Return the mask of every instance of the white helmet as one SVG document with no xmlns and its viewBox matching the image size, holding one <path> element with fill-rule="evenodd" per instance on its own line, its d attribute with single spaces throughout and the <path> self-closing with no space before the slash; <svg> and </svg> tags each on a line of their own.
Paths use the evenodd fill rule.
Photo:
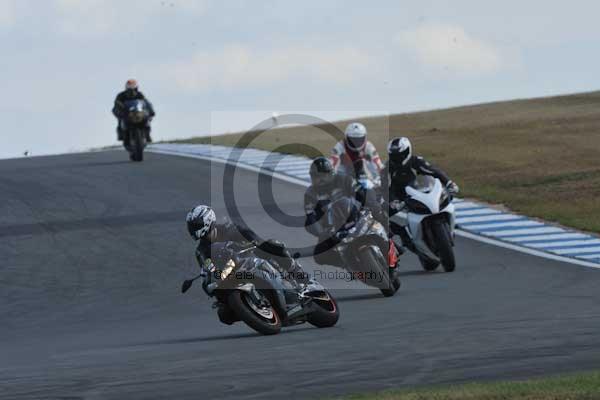
<svg viewBox="0 0 600 400">
<path fill-rule="evenodd" d="M 204 205 L 200 205 L 193 208 L 187 215 L 186 219 L 188 231 L 195 240 L 202 239 L 211 233 L 216 223 L 216 215 L 211 207 Z"/>
<path fill-rule="evenodd" d="M 360 152 L 364 149 L 366 145 L 366 141 L 367 131 L 365 126 L 361 123 L 353 122 L 346 127 L 345 134 L 345 143 L 348 148 L 356 152 Z"/>
<path fill-rule="evenodd" d="M 411 143 L 409 139 L 405 137 L 399 137 L 391 140 L 388 144 L 388 154 L 389 160 L 395 164 L 400 165 L 406 165 L 410 160 L 412 156 L 412 147 Z"/>
</svg>

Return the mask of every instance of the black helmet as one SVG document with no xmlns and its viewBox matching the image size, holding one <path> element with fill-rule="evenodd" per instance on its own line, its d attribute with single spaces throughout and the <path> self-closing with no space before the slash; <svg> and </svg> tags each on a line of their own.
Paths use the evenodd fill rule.
<svg viewBox="0 0 600 400">
<path fill-rule="evenodd" d="M 333 167 L 329 159 L 325 157 L 317 157 L 312 163 L 310 167 L 310 174 L 311 180 L 313 185 L 317 187 L 326 187 L 332 184 L 335 176 Z"/>
<path fill-rule="evenodd" d="M 395 164 L 404 166 L 408 164 L 412 156 L 412 147 L 411 143 L 409 139 L 405 137 L 399 137 L 391 140 L 388 145 L 388 156 L 390 161 Z"/>
<path fill-rule="evenodd" d="M 193 239 L 198 240 L 207 237 L 213 230 L 216 223 L 216 215 L 211 207 L 204 205 L 197 206 L 188 213 L 186 219 L 188 231 Z"/>
</svg>

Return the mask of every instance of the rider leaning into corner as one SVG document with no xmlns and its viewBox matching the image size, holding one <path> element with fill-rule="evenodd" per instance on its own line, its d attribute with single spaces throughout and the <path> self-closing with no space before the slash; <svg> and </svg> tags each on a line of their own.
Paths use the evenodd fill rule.
<svg viewBox="0 0 600 400">
<path fill-rule="evenodd" d="M 214 211 L 211 207 L 204 205 L 198 205 L 189 212 L 186 218 L 188 231 L 194 240 L 198 241 L 196 252 L 196 258 L 201 268 L 204 268 L 211 257 L 211 244 L 226 242 L 244 243 L 244 242 L 256 244 L 259 250 L 269 254 L 271 258 L 284 273 L 285 278 L 292 278 L 302 284 L 307 284 L 310 280 L 309 274 L 303 271 L 299 264 L 293 259 L 284 243 L 274 240 L 268 240 L 258 244 L 260 239 L 253 231 L 246 227 L 233 224 L 229 219 L 225 219 L 222 223 L 216 223 L 216 215 Z"/>
<path fill-rule="evenodd" d="M 305 218 L 305 228 L 309 233 L 318 238 L 319 242 L 314 250 L 315 261 L 320 264 L 328 264 L 342 267 L 342 261 L 325 251 L 336 245 L 339 241 L 335 236 L 331 236 L 330 227 L 325 226 L 323 218 L 332 199 L 347 199 L 356 206 L 349 205 L 351 210 L 357 211 L 361 206 L 370 209 L 374 217 L 386 226 L 387 220 L 374 191 L 370 190 L 359 195 L 354 179 L 348 175 L 335 173 L 331 163 L 326 157 L 318 157 L 312 163 L 310 167 L 311 186 L 306 190 L 304 198 Z"/>
<path fill-rule="evenodd" d="M 367 129 L 362 123 L 353 122 L 348 125 L 344 133 L 344 140 L 338 142 L 332 149 L 330 159 L 336 173 L 349 175 L 353 175 L 354 167 L 356 161 L 362 159 L 366 160 L 371 173 L 379 175 L 384 167 L 379 155 L 375 147 L 371 142 L 367 140 Z"/>
<path fill-rule="evenodd" d="M 149 111 L 150 117 L 146 131 L 146 138 L 147 142 L 152 142 L 150 134 L 151 127 L 150 126 L 150 120 L 156 115 L 152 104 L 144 95 L 140 90 L 139 92 L 138 82 L 134 79 L 128 79 L 125 85 L 125 90 L 119 93 L 116 97 L 114 102 L 114 106 L 112 110 L 113 115 L 118 119 L 117 133 L 119 141 L 123 141 L 125 137 L 124 125 L 123 121 L 126 113 L 125 102 L 133 100 L 143 100 L 145 101 Z"/>
<path fill-rule="evenodd" d="M 319 157 L 312 161 L 309 172 L 311 183 L 304 196 L 304 204 L 306 219 L 305 226 L 309 232 L 316 236 L 319 236 L 320 230 L 318 222 L 325 213 L 326 208 L 333 199 L 341 197 L 348 197 L 355 198 L 362 206 L 370 209 L 377 220 L 384 224 L 387 223 L 376 194 L 374 190 L 361 191 L 352 176 L 348 175 L 335 173 L 333 166 L 327 158 L 323 157 Z"/>
<path fill-rule="evenodd" d="M 405 212 L 405 207 L 406 187 L 414 181 L 418 175 L 427 175 L 439 179 L 451 194 L 454 195 L 458 193 L 459 189 L 458 185 L 451 180 L 445 172 L 437 168 L 420 156 L 413 155 L 412 145 L 409 139 L 405 137 L 399 137 L 391 140 L 388 144 L 388 158 L 384 170 L 388 172 L 383 174 L 382 183 L 384 198 L 388 205 L 390 215 L 400 212 Z M 394 233 L 400 236 L 405 246 L 411 242 L 405 229 L 399 231 Z"/>
</svg>

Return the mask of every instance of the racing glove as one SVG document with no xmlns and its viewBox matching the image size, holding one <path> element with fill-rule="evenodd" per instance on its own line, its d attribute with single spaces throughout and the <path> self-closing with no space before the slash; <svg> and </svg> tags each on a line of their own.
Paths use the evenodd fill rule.
<svg viewBox="0 0 600 400">
<path fill-rule="evenodd" d="M 451 180 L 446 184 L 446 188 L 451 195 L 455 195 L 459 193 L 460 189 L 458 185 L 454 182 Z"/>
</svg>

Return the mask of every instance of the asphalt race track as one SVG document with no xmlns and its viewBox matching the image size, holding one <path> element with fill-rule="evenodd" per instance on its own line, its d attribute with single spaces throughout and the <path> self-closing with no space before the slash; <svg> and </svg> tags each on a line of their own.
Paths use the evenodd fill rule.
<svg viewBox="0 0 600 400">
<path fill-rule="evenodd" d="M 313 398 L 411 385 L 525 377 L 600 368 L 600 271 L 543 259 L 460 238 L 456 247 L 458 265 L 456 273 L 423 273 L 413 256 L 404 257 L 402 292 L 392 299 L 385 299 L 376 292 L 353 282 L 350 289 L 335 290 L 342 314 L 338 326 L 323 330 L 307 325 L 284 329 L 279 336 L 261 337 L 242 324 L 223 326 L 198 284 L 184 296 L 179 290 L 182 279 L 194 272 L 193 244 L 185 229 L 184 216 L 196 203 L 210 203 L 223 215 L 222 166 L 197 160 L 148 153 L 143 164 L 130 163 L 124 151 L 104 152 L 0 161 L 0 398 L 103 399 L 132 399 Z M 256 196 L 257 176 L 252 172 L 238 171 L 236 189 L 240 212 L 261 235 L 277 237 L 289 243 L 309 244 L 312 240 L 299 229 L 285 229 L 269 218 Z M 278 206 L 297 215 L 302 213 L 302 188 L 276 180 L 273 187 Z M 340 281 L 323 280 L 323 284 L 338 288 L 344 286 Z M 308 258 L 303 265 L 310 271 L 316 266 Z"/>
</svg>

